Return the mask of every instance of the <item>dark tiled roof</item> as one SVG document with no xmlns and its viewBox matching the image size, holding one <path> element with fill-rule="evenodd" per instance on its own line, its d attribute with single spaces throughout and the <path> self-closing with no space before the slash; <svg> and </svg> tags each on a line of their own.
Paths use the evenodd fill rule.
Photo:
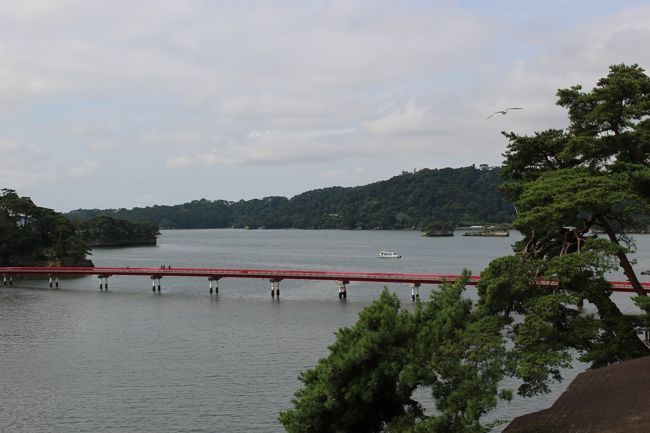
<svg viewBox="0 0 650 433">
<path fill-rule="evenodd" d="M 589 370 L 578 375 L 566 390 L 550 408 L 516 418 L 508 426 L 502 433 L 650 433 L 650 356 L 642 358 L 620 363 L 597 369 Z"/>
</svg>

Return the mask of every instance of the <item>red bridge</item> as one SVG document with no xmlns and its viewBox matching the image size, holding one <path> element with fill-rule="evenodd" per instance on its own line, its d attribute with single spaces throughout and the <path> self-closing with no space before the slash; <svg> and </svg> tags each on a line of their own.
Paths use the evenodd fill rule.
<svg viewBox="0 0 650 433">
<path fill-rule="evenodd" d="M 104 288 L 108 289 L 108 278 L 115 275 L 126 275 L 149 276 L 152 281 L 152 290 L 160 289 L 162 277 L 197 277 L 208 278 L 210 293 L 215 289 L 218 294 L 218 280 L 225 278 L 243 278 L 266 279 L 271 282 L 271 296 L 279 295 L 279 282 L 283 280 L 327 280 L 337 282 L 339 290 L 339 298 L 346 298 L 346 285 L 352 282 L 366 282 L 399 283 L 410 284 L 412 288 L 412 297 L 415 297 L 421 284 L 440 284 L 444 282 L 453 282 L 463 277 L 459 275 L 435 274 L 388 273 L 378 272 L 342 272 L 311 270 L 238 269 L 214 268 L 174 268 L 168 267 L 150 268 L 116 267 L 0 267 L 4 285 L 13 284 L 13 277 L 20 275 L 41 275 L 49 277 L 49 285 L 58 287 L 60 276 L 96 275 L 100 280 L 100 291 Z M 610 282 L 612 291 L 621 292 L 633 292 L 630 282 Z M 470 276 L 467 285 L 476 285 L 480 278 L 479 276 Z M 650 283 L 641 283 L 646 291 L 650 291 Z M 541 282 L 553 286 L 554 281 Z"/>
</svg>

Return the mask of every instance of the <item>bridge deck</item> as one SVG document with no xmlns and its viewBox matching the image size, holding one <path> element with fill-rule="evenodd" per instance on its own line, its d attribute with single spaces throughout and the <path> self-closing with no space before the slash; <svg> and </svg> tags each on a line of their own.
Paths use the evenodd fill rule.
<svg viewBox="0 0 650 433">
<path fill-rule="evenodd" d="M 440 284 L 446 281 L 452 282 L 460 278 L 460 275 L 408 273 L 360 272 L 341 272 L 314 270 L 244 269 L 218 268 L 168 268 L 124 267 L 0 267 L 0 274 L 7 275 L 40 275 L 55 276 L 94 275 L 105 278 L 115 275 L 148 276 L 158 279 L 165 277 L 201 277 L 215 280 L 225 278 L 254 278 L 280 281 L 285 280 L 315 280 L 355 282 L 372 282 L 418 284 Z M 631 285 L 628 281 L 611 281 L 612 291 L 623 292 L 633 292 Z M 476 285 L 481 278 L 478 276 L 471 276 L 467 285 Z M 641 283 L 645 290 L 650 292 L 650 283 Z M 546 284 L 553 285 L 552 281 Z"/>
</svg>

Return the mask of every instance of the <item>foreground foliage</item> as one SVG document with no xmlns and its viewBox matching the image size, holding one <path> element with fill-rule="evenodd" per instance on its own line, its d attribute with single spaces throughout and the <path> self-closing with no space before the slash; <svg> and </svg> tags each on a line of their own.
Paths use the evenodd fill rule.
<svg viewBox="0 0 650 433">
<path fill-rule="evenodd" d="M 648 319 L 646 314 L 635 317 L 623 314 L 611 299 L 604 273 L 621 268 L 636 292 L 639 305 L 645 308 L 647 296 L 628 257 L 634 245 L 624 232 L 650 216 L 650 79 L 639 66 L 614 65 L 590 92 L 583 92 L 581 86 L 558 90 L 558 105 L 568 109 L 570 124 L 566 131 L 548 130 L 528 137 L 512 133 L 506 134 L 510 141 L 501 174 L 507 179 L 503 189 L 514 202 L 519 212 L 513 224 L 525 237 L 516 247 L 517 256 L 492 263 L 486 272 L 480 287 L 483 303 L 494 312 L 512 318 L 513 312 L 526 317 L 524 324 L 511 327 L 514 339 L 521 338 L 522 332 L 542 332 L 545 326 L 552 346 L 545 346 L 546 356 L 554 356 L 557 360 L 538 363 L 540 378 L 557 377 L 557 369 L 573 350 L 595 367 L 650 354 L 648 349 L 637 336 L 637 329 Z M 538 278 L 558 280 L 555 294 L 541 293 L 534 283 Z M 578 314 L 574 308 L 584 300 L 593 305 L 597 313 L 591 320 Z M 531 343 L 530 348 L 522 347 L 522 353 L 538 353 L 543 349 Z M 517 298 L 509 297 L 508 288 L 518 287 Z M 599 237 L 593 232 L 602 232 L 605 236 Z M 549 368 L 544 375 L 545 363 Z"/>
<path fill-rule="evenodd" d="M 485 316 L 472 309 L 472 302 L 462 297 L 465 280 L 453 284 L 443 284 L 439 292 L 432 293 L 430 302 L 418 303 L 414 312 L 401 311 L 397 297 L 385 290 L 379 299 L 361 312 L 359 320 L 354 326 L 340 330 L 327 358 L 321 359 L 316 367 L 302 374 L 300 379 L 305 386 L 295 394 L 294 408 L 281 414 L 279 418 L 288 432 L 352 432 L 367 433 L 384 431 L 399 432 L 486 432 L 479 422 L 481 417 L 496 405 L 499 382 L 504 373 L 501 362 L 504 352 L 498 318 Z M 436 402 L 437 414 L 426 413 L 421 404 L 413 399 L 413 391 L 422 387 L 428 388 Z M 509 399 L 509 392 L 502 392 L 501 397 Z"/>
<path fill-rule="evenodd" d="M 490 428 L 481 424 L 481 417 L 495 406 L 497 398 L 510 398 L 512 391 L 498 389 L 503 377 L 516 377 L 520 383 L 517 392 L 524 397 L 549 391 L 549 384 L 561 379 L 562 370 L 571 366 L 576 356 L 594 368 L 650 354 L 650 349 L 639 339 L 638 330 L 649 325 L 650 299 L 639 283 L 633 263 L 628 257 L 634 245 L 624 232 L 650 218 L 650 79 L 639 66 L 614 65 L 591 92 L 582 92 L 580 85 L 558 91 L 558 104 L 568 109 L 570 125 L 567 130 L 548 130 L 529 136 L 506 133 L 510 141 L 501 172 L 506 180 L 503 189 L 519 210 L 513 225 L 525 236 L 515 247 L 515 255 L 494 259 L 481 274 L 476 305 L 462 297 L 463 282 L 442 285 L 427 303 L 418 303 L 413 314 L 400 312 L 396 298 L 386 293 L 362 314 L 356 326 L 340 331 L 328 357 L 300 378 L 304 385 L 294 400 L 294 408 L 279 415 L 288 432 L 486 432 Z M 639 312 L 635 315 L 624 314 L 612 300 L 605 274 L 621 268 L 634 289 Z M 430 389 L 438 413 L 425 413 L 420 404 L 411 400 L 414 391 L 420 387 Z"/>
</svg>

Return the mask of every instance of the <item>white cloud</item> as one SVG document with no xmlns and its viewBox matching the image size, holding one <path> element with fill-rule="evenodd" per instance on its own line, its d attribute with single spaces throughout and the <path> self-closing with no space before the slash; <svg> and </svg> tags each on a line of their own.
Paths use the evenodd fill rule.
<svg viewBox="0 0 650 433">
<path fill-rule="evenodd" d="M 205 166 L 220 165 L 237 165 L 245 162 L 239 158 L 231 158 L 219 156 L 217 153 L 207 152 L 205 153 L 198 153 L 187 156 L 179 156 L 171 158 L 167 161 L 167 167 L 177 169 L 193 168 Z"/>
<path fill-rule="evenodd" d="M 8 153 L 15 153 L 19 148 L 18 144 L 14 141 L 10 141 L 8 140 L 4 141 L 0 140 L 0 151 L 5 158 L 10 154 Z"/>
<path fill-rule="evenodd" d="M 13 189 L 17 189 L 54 181 L 61 165 L 46 152 L 44 152 L 33 146 L 24 144 L 13 140 L 4 140 L 0 139 L 0 152 L 2 163 L 0 170 L 0 186 Z"/>
<path fill-rule="evenodd" d="M 286 164 L 294 162 L 316 161 L 326 159 L 337 159 L 341 157 L 337 152 L 343 153 L 343 157 L 350 154 L 346 149 L 355 133 L 353 127 L 328 130 L 310 130 L 288 131 L 277 130 L 251 131 L 241 140 L 233 144 L 219 146 L 206 149 L 194 154 L 176 156 L 168 159 L 167 166 L 171 168 L 190 168 L 200 166 L 226 165 L 267 164 Z"/>
<path fill-rule="evenodd" d="M 0 151 L 2 166 L 0 170 L 0 186 L 15 189 L 28 188 L 45 184 L 53 184 L 66 178 L 73 178 L 86 177 L 94 173 L 97 166 L 96 161 L 86 160 L 79 163 L 74 161 L 60 158 L 54 153 L 35 145 L 9 140 L 0 140 Z"/>
<path fill-rule="evenodd" d="M 417 104 L 415 100 L 411 99 L 402 107 L 398 107 L 394 103 L 382 110 L 383 114 L 379 118 L 367 121 L 364 124 L 366 129 L 375 134 L 388 134 L 392 135 L 403 134 L 409 135 L 414 134 L 431 129 L 431 124 L 427 122 L 428 109 Z"/>
<path fill-rule="evenodd" d="M 69 171 L 69 175 L 76 178 L 85 177 L 95 174 L 97 174 L 97 164 L 95 161 L 88 160 L 81 162 L 81 164 L 76 166 L 72 166 Z"/>
<path fill-rule="evenodd" d="M 335 168 L 320 170 L 317 173 L 318 177 L 329 185 L 350 184 L 354 185 L 364 182 L 368 172 L 368 170 L 366 166 L 357 165 L 349 169 Z"/>
<path fill-rule="evenodd" d="M 157 199 L 154 195 L 148 194 L 145 194 L 141 195 L 137 195 L 133 197 L 130 201 L 134 203 L 138 203 L 139 206 L 149 206 L 157 204 Z"/>
<path fill-rule="evenodd" d="M 528 130 L 542 128 L 550 122 L 562 125 L 566 124 L 566 113 L 554 106 L 556 99 L 555 92 L 560 88 L 566 88 L 576 84 L 581 84 L 585 90 L 590 90 L 599 78 L 607 75 L 609 65 L 620 63 L 637 63 L 646 68 L 650 68 L 650 50 L 642 48 L 643 43 L 650 35 L 650 6 L 628 9 L 613 15 L 575 24 L 573 27 L 560 32 L 550 30 L 536 29 L 536 42 L 544 47 L 535 55 L 515 60 L 495 74 L 486 76 L 482 84 L 484 99 L 491 105 L 484 108 L 485 113 L 490 112 L 490 108 L 499 109 L 515 103 L 526 107 L 526 116 L 532 112 L 539 121 L 528 119 Z M 498 82 L 499 86 L 489 84 Z"/>
<path fill-rule="evenodd" d="M 289 176 L 305 164 L 312 164 L 324 183 L 341 162 L 367 167 L 363 177 L 381 179 L 406 167 L 464 165 L 483 162 L 498 164 L 506 144 L 500 130 L 527 132 L 566 125 L 566 113 L 554 105 L 556 89 L 582 83 L 589 89 L 613 62 L 638 63 L 650 69 L 650 52 L 644 43 L 650 36 L 650 6 L 629 7 L 633 0 L 598 7 L 598 13 L 580 14 L 583 9 L 593 10 L 593 2 L 563 3 L 496 1 L 486 10 L 480 3 L 447 1 L 305 2 L 284 1 L 247 3 L 127 1 L 37 0 L 0 3 L 0 127 L 6 140 L 0 142 L 3 163 L 0 180 L 4 183 L 56 186 L 64 173 L 83 175 L 106 163 L 114 169 L 87 178 L 97 193 L 113 194 L 110 185 L 127 176 L 139 185 L 168 181 L 162 176 L 177 175 L 176 182 L 189 182 L 190 175 L 209 171 L 212 166 L 235 167 L 243 178 L 261 166 L 276 167 L 278 177 Z M 508 106 L 524 106 L 520 112 L 484 119 L 488 114 Z M 143 170 L 161 164 L 177 170 Z M 255 195 L 243 190 L 238 195 Z"/>
</svg>

